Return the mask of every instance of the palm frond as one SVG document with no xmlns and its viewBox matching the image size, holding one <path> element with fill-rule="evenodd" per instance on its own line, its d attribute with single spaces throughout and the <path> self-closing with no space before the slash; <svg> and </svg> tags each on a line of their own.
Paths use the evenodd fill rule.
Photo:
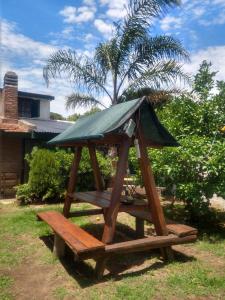
<svg viewBox="0 0 225 300">
<path fill-rule="evenodd" d="M 145 96 L 148 101 L 155 107 L 161 106 L 171 100 L 173 96 L 181 93 L 182 91 L 181 90 L 176 88 L 160 90 L 156 90 L 149 87 L 144 87 L 136 90 L 134 89 L 130 89 L 126 91 L 119 97 L 118 102 L 123 102 L 130 101 L 135 99 L 144 97 Z"/>
<path fill-rule="evenodd" d="M 106 72 L 107 72 L 110 70 L 116 70 L 117 68 L 117 57 L 120 50 L 119 50 L 116 39 L 114 38 L 105 43 L 101 43 L 96 47 L 95 52 L 95 60 L 98 65 L 99 63 L 100 68 Z"/>
<path fill-rule="evenodd" d="M 180 42 L 172 37 L 168 36 L 157 36 L 155 37 L 146 37 L 142 42 L 137 45 L 132 54 L 129 58 L 129 62 L 126 62 L 126 65 L 124 65 L 123 69 L 120 73 L 122 78 L 117 92 L 118 93 L 126 77 L 130 80 L 135 78 L 145 72 L 146 68 L 150 68 L 162 60 L 166 60 L 187 61 L 189 60 L 189 55 Z"/>
<path fill-rule="evenodd" d="M 171 85 L 171 83 L 175 84 L 177 80 L 178 80 L 186 82 L 190 82 L 190 78 L 188 74 L 187 74 L 182 70 L 182 66 L 174 60 L 170 60 L 168 61 L 161 61 L 154 65 L 149 69 L 148 68 L 145 72 L 144 70 L 141 75 L 135 75 L 133 79 L 134 80 L 130 80 L 129 85 L 126 90 L 133 89 L 137 89 L 149 86 L 153 89 L 157 90 L 165 87 Z"/>
<path fill-rule="evenodd" d="M 148 35 L 149 26 L 151 26 L 154 19 L 161 16 L 169 7 L 177 5 L 181 2 L 177 0 L 130 0 L 129 4 L 127 8 L 127 14 L 123 20 L 123 21 L 116 24 L 116 36 L 119 43 L 120 54 L 117 61 L 124 61 L 124 57 L 129 56 L 130 49 L 135 45 L 141 41 Z"/>
<path fill-rule="evenodd" d="M 93 92 L 99 93 L 103 91 L 111 97 L 105 86 L 106 77 L 104 72 L 96 65 L 94 61 L 90 59 L 85 56 L 79 56 L 75 51 L 69 50 L 59 50 L 51 55 L 47 61 L 47 65 L 43 68 L 43 77 L 48 85 L 50 78 L 55 78 L 63 74 L 67 74 L 71 79 L 75 85 L 78 89 L 85 89 L 88 93 Z"/>
<path fill-rule="evenodd" d="M 78 93 L 74 93 L 70 95 L 69 95 L 66 100 L 66 109 L 75 109 L 79 107 L 80 108 L 91 108 L 95 107 L 99 105 L 104 107 L 105 108 L 106 108 L 105 105 L 92 96 Z"/>
</svg>

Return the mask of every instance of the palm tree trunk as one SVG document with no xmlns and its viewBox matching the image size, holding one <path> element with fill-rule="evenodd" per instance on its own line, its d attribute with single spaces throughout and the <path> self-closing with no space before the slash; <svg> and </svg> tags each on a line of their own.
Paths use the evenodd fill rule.
<svg viewBox="0 0 225 300">
<path fill-rule="evenodd" d="M 115 74 L 113 76 L 113 98 L 112 105 L 118 104 L 117 103 L 117 74 L 115 71 Z"/>
</svg>

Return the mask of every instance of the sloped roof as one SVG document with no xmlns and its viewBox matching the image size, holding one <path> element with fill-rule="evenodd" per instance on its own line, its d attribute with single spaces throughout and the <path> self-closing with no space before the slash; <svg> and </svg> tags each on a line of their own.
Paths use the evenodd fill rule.
<svg viewBox="0 0 225 300">
<path fill-rule="evenodd" d="M 49 144 L 60 145 L 71 143 L 75 144 L 82 141 L 87 141 L 104 139 L 104 137 L 111 133 L 121 135 L 125 123 L 139 110 L 140 112 L 140 120 L 145 138 L 155 144 L 163 146 L 177 146 L 178 144 L 176 140 L 172 136 L 163 126 L 159 121 L 151 105 L 145 98 L 141 98 L 112 106 L 102 111 L 96 113 L 92 115 L 80 118 L 77 122 L 48 142 Z"/>
<path fill-rule="evenodd" d="M 27 133 L 31 132 L 38 133 L 45 133 L 54 134 L 51 136 L 55 136 L 57 134 L 61 133 L 74 123 L 74 122 L 65 121 L 59 120 L 45 120 L 30 118 L 25 118 L 17 120 L 13 120 L 13 121 L 9 123 L 4 118 L 0 118 L 0 131 L 2 131 L 6 133 Z"/>
<path fill-rule="evenodd" d="M 35 127 L 32 128 L 32 131 L 39 133 L 53 133 L 57 134 L 61 133 L 67 129 L 67 128 L 73 124 L 73 122 L 57 120 L 46 120 L 35 118 L 25 118 L 20 120 L 24 121 L 30 124 Z"/>
<path fill-rule="evenodd" d="M 0 131 L 11 133 L 14 132 L 20 133 L 27 132 L 27 127 L 26 129 L 23 125 L 16 123 L 4 123 L 0 122 Z"/>
</svg>

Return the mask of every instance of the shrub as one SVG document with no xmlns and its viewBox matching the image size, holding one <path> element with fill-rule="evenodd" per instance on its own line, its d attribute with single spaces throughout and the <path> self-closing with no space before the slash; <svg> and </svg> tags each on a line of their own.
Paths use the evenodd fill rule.
<svg viewBox="0 0 225 300">
<path fill-rule="evenodd" d="M 68 183 L 70 169 L 71 167 L 74 155 L 70 150 L 51 150 L 34 148 L 31 154 L 26 156 L 30 169 L 28 182 L 27 184 L 19 185 L 16 189 L 17 198 L 23 203 L 33 202 L 37 200 L 45 201 L 60 200 L 64 197 L 66 187 Z M 87 149 L 83 149 L 78 174 L 81 176 L 78 176 L 77 190 L 81 191 L 90 189 L 94 189 L 94 181 L 90 161 L 89 154 Z M 97 157 L 104 180 L 110 175 L 111 167 L 110 161 L 99 152 L 97 152 Z"/>
<path fill-rule="evenodd" d="M 225 163 L 223 157 L 225 143 L 222 141 L 212 141 L 210 138 L 193 136 L 185 138 L 180 141 L 181 146 L 177 148 L 166 148 L 162 150 L 154 150 L 150 151 L 153 164 L 153 169 L 156 176 L 157 183 L 166 187 L 169 192 L 172 191 L 177 198 L 184 200 L 188 214 L 189 219 L 193 222 L 199 222 L 201 218 L 209 213 L 209 200 L 215 192 L 220 196 L 225 196 L 225 188 L 224 186 L 225 176 L 224 172 L 225 168 Z"/>
<path fill-rule="evenodd" d="M 26 184 L 22 184 L 15 187 L 16 191 L 16 196 L 18 201 L 22 204 L 28 204 L 32 202 L 32 198 L 33 199 L 31 190 L 29 184 L 25 183 Z"/>
<path fill-rule="evenodd" d="M 209 214 L 209 200 L 216 192 L 220 197 L 225 197 L 225 163 L 224 156 L 225 142 L 221 140 L 213 141 L 209 138 L 205 137 L 191 136 L 180 140 L 181 147 L 172 148 L 154 149 L 149 150 L 149 157 L 151 161 L 157 185 L 166 187 L 167 193 L 172 194 L 185 202 L 188 220 L 192 222 L 200 222 L 203 217 Z M 130 152 L 130 162 L 135 172 L 139 182 L 142 182 L 141 176 L 135 155 L 135 151 L 133 148 Z"/>
</svg>

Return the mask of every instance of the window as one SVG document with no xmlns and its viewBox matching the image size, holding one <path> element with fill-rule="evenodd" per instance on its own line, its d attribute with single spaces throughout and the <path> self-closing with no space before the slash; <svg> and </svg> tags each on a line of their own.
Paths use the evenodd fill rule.
<svg viewBox="0 0 225 300">
<path fill-rule="evenodd" d="M 18 103 L 18 107 L 19 117 L 26 118 L 32 118 L 39 117 L 40 115 L 40 101 L 27 98 L 19 98 Z"/>
</svg>

